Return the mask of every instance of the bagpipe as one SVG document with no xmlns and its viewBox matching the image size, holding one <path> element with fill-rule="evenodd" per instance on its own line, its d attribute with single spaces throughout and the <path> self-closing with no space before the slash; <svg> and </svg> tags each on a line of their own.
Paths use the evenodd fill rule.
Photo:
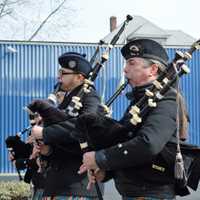
<svg viewBox="0 0 200 200">
<path fill-rule="evenodd" d="M 22 130 L 24 131 L 20 132 L 14 136 L 8 136 L 5 141 L 8 151 L 11 155 L 12 156 L 12 160 L 10 161 L 14 161 L 15 159 L 15 164 L 16 168 L 19 178 L 20 181 L 23 180 L 23 179 L 20 172 L 21 166 L 20 164 L 22 160 L 27 159 L 30 155 L 32 151 L 32 147 L 31 145 L 26 143 L 22 141 L 20 135 L 27 131 L 28 130 Z M 26 129 L 30 129 L 29 127 Z"/>
<path fill-rule="evenodd" d="M 178 78 L 185 74 L 189 73 L 190 71 L 185 62 L 192 58 L 192 53 L 196 50 L 200 48 L 200 42 L 198 39 L 191 47 L 188 51 L 184 53 L 177 51 L 175 57 L 171 63 L 161 72 L 157 79 L 153 82 L 153 86 L 149 89 L 147 89 L 144 96 L 134 105 L 133 105 L 129 111 L 130 119 L 130 123 L 132 124 L 132 128 L 137 127 L 141 122 L 148 110 L 152 109 L 157 106 L 157 102 L 164 98 L 165 93 L 174 85 Z M 101 116 L 97 116 L 94 114 L 88 114 L 79 117 L 76 124 L 77 128 L 81 131 L 90 143 L 89 146 L 96 150 L 107 148 L 111 146 L 130 139 L 130 131 L 125 127 L 119 123 L 119 122 L 108 117 Z"/>
<path fill-rule="evenodd" d="M 5 141 L 6 142 L 6 146 L 14 158 L 15 159 L 21 158 L 25 158 L 29 157 L 31 148 L 30 146 L 22 141 L 20 136 L 26 131 L 28 130 L 23 130 L 23 131 L 18 133 L 14 136 L 8 136 Z M 26 129 L 30 129 L 29 127 Z"/>
<path fill-rule="evenodd" d="M 97 61 L 94 66 L 92 70 L 84 81 L 84 83 L 80 89 L 77 95 L 72 97 L 72 99 L 67 106 L 65 112 L 64 112 L 53 106 L 48 102 L 43 100 L 36 100 L 27 106 L 28 110 L 29 110 L 33 113 L 38 113 L 42 118 L 44 122 L 44 126 L 48 126 L 63 121 L 68 120 L 69 116 L 72 117 L 78 117 L 80 108 L 82 107 L 81 99 L 83 98 L 84 94 L 90 92 L 91 87 L 92 87 L 97 76 L 100 70 L 108 59 L 109 55 L 109 53 L 118 40 L 120 36 L 123 32 L 128 23 L 133 18 L 129 15 L 127 15 L 126 19 L 119 30 L 108 45 L 105 51 L 102 55 L 100 61 Z M 91 64 L 93 64 L 96 56 L 98 54 L 100 45 L 104 44 L 104 42 L 100 41 L 99 45 L 96 50 L 90 61 Z M 75 124 L 74 124 L 70 122 L 66 122 L 68 125 L 72 130 L 76 130 L 75 128 Z M 127 82 L 121 86 L 117 92 L 122 91 L 128 83 Z M 111 104 L 117 96 L 118 95 L 114 94 L 113 99 L 109 103 L 110 106 Z"/>
<path fill-rule="evenodd" d="M 135 127 L 142 122 L 142 119 L 150 109 L 156 107 L 158 101 L 159 101 L 163 98 L 165 94 L 175 83 L 181 76 L 190 72 L 190 70 L 185 63 L 188 60 L 192 58 L 192 55 L 195 50 L 199 49 L 200 42 L 199 40 L 194 43 L 188 51 L 183 53 L 177 50 L 174 58 L 172 62 L 168 64 L 168 67 L 164 68 L 161 72 L 158 77 L 153 83 L 153 85 L 150 89 L 146 90 L 145 95 L 133 106 L 131 108 L 129 112 L 130 116 L 130 123 Z M 97 150 L 110 147 L 111 146 L 130 139 L 131 132 L 125 127 L 116 121 L 108 117 L 102 116 L 98 116 L 94 114 L 87 114 L 85 115 L 79 116 L 76 124 L 76 128 L 79 129 L 83 136 L 83 142 L 81 142 L 82 148 L 86 148 Z M 112 102 L 112 97 L 108 100 L 107 105 L 110 106 Z M 118 92 L 117 90 L 113 97 L 118 96 Z M 68 122 L 69 127 L 73 128 L 74 126 Z M 119 89 L 123 89 L 128 82 Z M 87 142 L 85 144 L 85 137 Z"/>
</svg>

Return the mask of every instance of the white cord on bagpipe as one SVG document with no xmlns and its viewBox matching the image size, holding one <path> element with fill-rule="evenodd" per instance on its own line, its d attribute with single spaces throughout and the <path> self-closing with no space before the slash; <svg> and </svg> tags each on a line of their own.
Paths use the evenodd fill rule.
<svg viewBox="0 0 200 200">
<path fill-rule="evenodd" d="M 181 180 L 184 184 L 184 186 L 187 182 L 187 179 L 185 171 L 183 157 L 181 152 L 180 143 L 180 133 L 179 135 L 180 129 L 180 114 L 179 116 L 180 110 L 180 92 L 180 85 L 179 76 L 177 75 L 177 89 L 176 98 L 177 107 L 176 120 L 177 128 L 176 132 L 177 142 L 176 156 L 175 161 L 175 166 L 174 173 L 175 179 L 180 181 Z M 177 73 L 177 69 L 175 66 L 176 74 L 179 74 Z"/>
</svg>

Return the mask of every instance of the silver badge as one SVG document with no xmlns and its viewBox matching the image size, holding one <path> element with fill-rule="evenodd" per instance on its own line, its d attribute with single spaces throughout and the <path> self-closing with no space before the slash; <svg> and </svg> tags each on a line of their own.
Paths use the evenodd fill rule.
<svg viewBox="0 0 200 200">
<path fill-rule="evenodd" d="M 140 54 L 140 49 L 137 47 L 139 46 L 133 45 L 129 47 L 130 53 L 130 55 L 135 56 Z"/>
<path fill-rule="evenodd" d="M 71 59 L 68 63 L 69 68 L 73 69 L 74 68 L 76 67 L 76 61 L 72 60 Z"/>
</svg>

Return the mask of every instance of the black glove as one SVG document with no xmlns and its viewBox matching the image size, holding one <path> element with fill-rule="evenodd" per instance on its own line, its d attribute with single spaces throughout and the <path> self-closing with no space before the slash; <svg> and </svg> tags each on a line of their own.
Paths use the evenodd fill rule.
<svg viewBox="0 0 200 200">
<path fill-rule="evenodd" d="M 32 102 L 32 103 L 28 105 L 28 107 L 31 111 L 35 113 L 35 112 L 39 113 L 43 120 L 44 126 L 44 127 L 48 126 L 52 124 L 58 123 L 62 121 L 64 121 L 69 118 L 68 117 L 64 112 L 51 105 L 47 100 L 36 100 Z"/>
<path fill-rule="evenodd" d="M 5 141 L 6 142 L 6 146 L 7 148 L 11 148 L 16 144 L 20 142 L 20 137 L 16 135 L 17 136 L 8 136 Z"/>
<path fill-rule="evenodd" d="M 9 136 L 8 138 L 7 136 L 6 142 L 5 140 L 7 148 L 11 148 L 12 149 L 12 153 L 14 153 L 14 157 L 15 159 L 22 158 L 26 158 L 30 156 L 32 150 L 32 146 L 29 144 L 24 143 L 26 142 L 21 141 L 20 137 L 18 136 Z"/>
<path fill-rule="evenodd" d="M 36 112 L 40 114 L 41 113 L 43 113 L 53 105 L 47 100 L 44 100 L 38 99 L 33 101 L 27 106 L 33 113 L 37 113 Z"/>
</svg>

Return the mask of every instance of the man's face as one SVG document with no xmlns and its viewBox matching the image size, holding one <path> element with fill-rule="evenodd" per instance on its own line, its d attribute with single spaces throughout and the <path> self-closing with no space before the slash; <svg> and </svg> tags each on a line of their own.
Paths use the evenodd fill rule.
<svg viewBox="0 0 200 200">
<path fill-rule="evenodd" d="M 66 91 L 70 91 L 71 90 L 76 86 L 77 82 L 77 78 L 78 74 L 75 72 L 69 69 L 64 68 L 60 68 L 59 71 L 58 77 L 59 81 L 63 84 L 61 84 L 61 88 Z"/>
<path fill-rule="evenodd" d="M 137 57 L 133 57 L 135 58 L 131 58 L 126 61 L 126 64 L 124 69 L 125 77 L 129 80 L 129 84 L 132 86 L 139 86 L 147 84 L 150 80 L 149 80 L 152 75 L 151 72 L 151 67 L 146 65 L 145 64 L 144 59 Z"/>
</svg>

